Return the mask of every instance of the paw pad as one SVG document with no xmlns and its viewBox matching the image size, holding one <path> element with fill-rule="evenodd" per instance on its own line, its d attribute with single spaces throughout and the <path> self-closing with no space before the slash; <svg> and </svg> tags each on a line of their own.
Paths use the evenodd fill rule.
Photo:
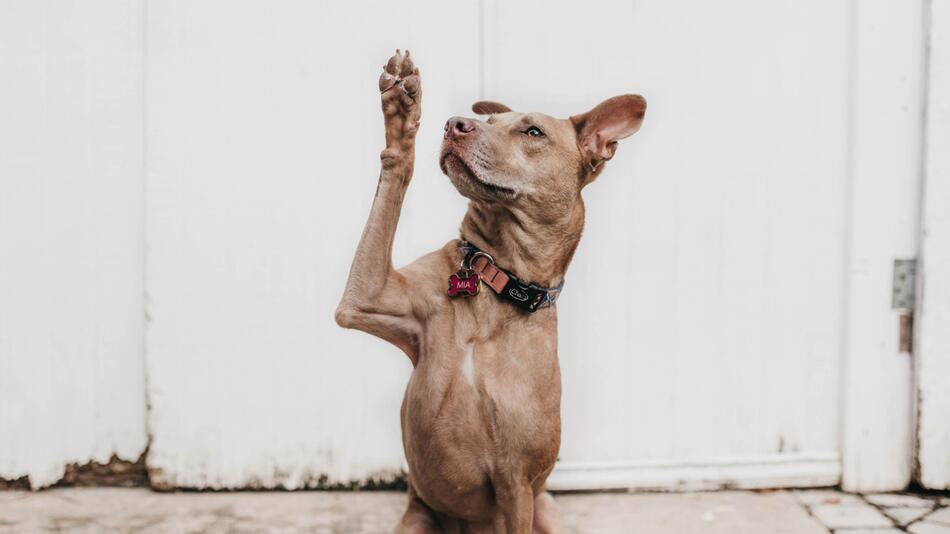
<svg viewBox="0 0 950 534">
<path fill-rule="evenodd" d="M 382 94 L 394 90 L 398 90 L 404 105 L 411 106 L 419 93 L 421 88 L 418 69 L 414 64 L 410 56 L 408 49 L 404 53 L 397 49 L 395 54 L 388 60 L 379 79 L 379 89 Z"/>
</svg>

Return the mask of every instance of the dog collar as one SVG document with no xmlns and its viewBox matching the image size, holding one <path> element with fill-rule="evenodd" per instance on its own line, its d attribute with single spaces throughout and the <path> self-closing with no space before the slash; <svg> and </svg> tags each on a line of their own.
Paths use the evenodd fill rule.
<svg viewBox="0 0 950 534">
<path fill-rule="evenodd" d="M 553 306 L 556 302 L 563 286 L 563 281 L 555 287 L 547 288 L 531 283 L 524 283 L 511 272 L 495 264 L 493 257 L 465 240 L 461 240 L 459 247 L 463 255 L 461 270 L 450 279 L 449 295 L 477 293 L 477 280 L 469 281 L 466 276 L 476 276 L 493 290 L 498 297 L 527 312 L 533 312 L 543 308 Z M 474 291 L 465 289 L 474 282 Z M 473 273 L 463 273 L 469 270 Z"/>
</svg>

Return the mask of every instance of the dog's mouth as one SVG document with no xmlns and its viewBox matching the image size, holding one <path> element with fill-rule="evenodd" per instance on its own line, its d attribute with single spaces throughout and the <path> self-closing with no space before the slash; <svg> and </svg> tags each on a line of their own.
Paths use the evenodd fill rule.
<svg viewBox="0 0 950 534">
<path fill-rule="evenodd" d="M 454 152 L 448 151 L 442 155 L 440 162 L 440 167 L 443 173 L 451 178 L 455 178 L 460 175 L 464 181 L 491 195 L 512 199 L 516 196 L 516 192 L 510 188 L 490 183 L 480 178 L 468 163 Z"/>
</svg>

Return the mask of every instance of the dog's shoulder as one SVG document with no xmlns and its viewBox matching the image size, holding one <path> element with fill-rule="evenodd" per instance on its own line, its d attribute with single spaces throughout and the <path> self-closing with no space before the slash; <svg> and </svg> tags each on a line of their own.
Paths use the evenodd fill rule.
<svg viewBox="0 0 950 534">
<path fill-rule="evenodd" d="M 461 259 L 460 242 L 456 239 L 448 242 L 441 248 L 424 255 L 398 270 L 413 295 L 427 302 L 430 306 L 434 303 L 447 303 L 446 294 L 449 276 L 458 270 Z"/>
</svg>

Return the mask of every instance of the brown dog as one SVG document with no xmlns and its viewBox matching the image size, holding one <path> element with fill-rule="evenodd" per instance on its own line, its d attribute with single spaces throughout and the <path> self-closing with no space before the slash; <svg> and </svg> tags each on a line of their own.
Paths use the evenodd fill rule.
<svg viewBox="0 0 950 534">
<path fill-rule="evenodd" d="M 460 229 L 464 242 L 456 239 L 398 271 L 391 265 L 391 248 L 404 196 L 413 172 L 415 135 L 418 127 L 422 97 L 419 74 L 408 54 L 396 51 L 379 78 L 387 141 L 376 196 L 335 318 L 341 326 L 363 330 L 395 344 L 407 354 L 414 366 L 401 409 L 403 444 L 409 467 L 409 505 L 397 532 L 477 532 L 522 533 L 559 531 L 557 511 L 544 485 L 558 455 L 560 440 L 560 381 L 554 299 L 579 240 L 585 220 L 581 189 L 594 180 L 617 149 L 617 141 L 638 131 L 646 108 L 644 98 L 632 94 L 611 98 L 586 113 L 561 120 L 537 113 L 517 113 L 500 104 L 482 101 L 472 106 L 475 113 L 489 116 L 486 122 L 456 117 L 447 121 L 439 166 L 460 192 L 471 201 Z M 447 281 L 463 264 L 477 272 L 460 270 L 451 293 L 467 293 L 469 277 L 478 275 L 484 283 L 476 296 L 447 296 Z"/>
</svg>

